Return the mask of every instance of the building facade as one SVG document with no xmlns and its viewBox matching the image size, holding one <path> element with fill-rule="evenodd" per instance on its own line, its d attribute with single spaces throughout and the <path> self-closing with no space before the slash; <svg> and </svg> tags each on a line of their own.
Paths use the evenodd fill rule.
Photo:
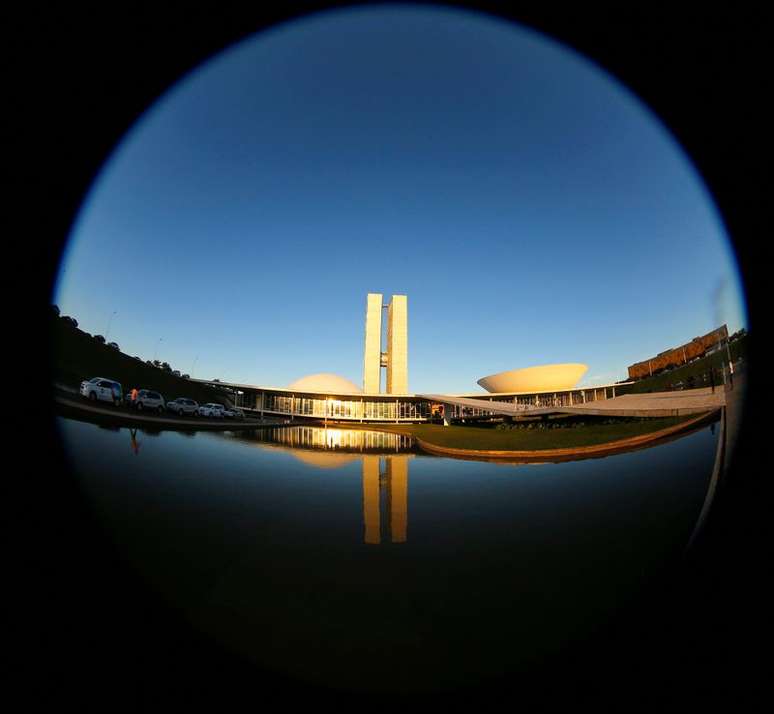
<svg viewBox="0 0 774 714">
<path fill-rule="evenodd" d="M 408 336 L 407 295 L 393 295 L 389 305 L 383 305 L 383 294 L 370 292 L 367 296 L 366 309 L 363 379 L 363 392 L 367 394 L 404 394 L 408 392 Z M 386 348 L 382 350 L 382 312 L 387 309 L 387 323 Z M 384 393 L 381 388 L 381 369 L 386 367 L 386 385 Z"/>
</svg>

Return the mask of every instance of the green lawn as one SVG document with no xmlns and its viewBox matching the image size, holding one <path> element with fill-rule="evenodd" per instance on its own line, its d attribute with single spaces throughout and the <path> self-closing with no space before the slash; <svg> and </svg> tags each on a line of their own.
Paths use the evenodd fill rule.
<svg viewBox="0 0 774 714">
<path fill-rule="evenodd" d="M 449 426 L 421 424 L 417 425 L 379 425 L 386 430 L 412 435 L 435 445 L 452 448 L 484 450 L 538 450 L 584 446 L 606 443 L 654 432 L 693 419 L 696 415 L 691 416 L 656 418 L 640 421 L 623 421 L 611 424 L 598 423 L 587 420 L 582 426 L 565 428 L 503 430 L 464 426 Z"/>
</svg>

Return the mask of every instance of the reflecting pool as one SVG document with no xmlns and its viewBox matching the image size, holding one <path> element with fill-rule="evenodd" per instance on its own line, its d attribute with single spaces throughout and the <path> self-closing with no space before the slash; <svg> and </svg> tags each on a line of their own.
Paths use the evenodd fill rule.
<svg viewBox="0 0 774 714">
<path fill-rule="evenodd" d="M 350 689 L 430 690 L 480 682 L 536 664 L 581 641 L 623 609 L 669 560 L 680 556 L 697 524 L 713 470 L 718 430 L 716 424 L 649 449 L 574 462 L 518 465 L 454 460 L 424 455 L 404 436 L 379 432 L 296 426 L 241 432 L 144 432 L 59 418 L 59 428 L 80 481 L 109 533 L 142 575 L 196 627 L 263 667 L 313 682 Z"/>
</svg>

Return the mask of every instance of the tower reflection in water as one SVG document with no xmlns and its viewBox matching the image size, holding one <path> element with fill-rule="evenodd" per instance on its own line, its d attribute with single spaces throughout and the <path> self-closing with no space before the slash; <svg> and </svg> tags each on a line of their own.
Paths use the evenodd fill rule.
<svg viewBox="0 0 774 714">
<path fill-rule="evenodd" d="M 385 505 L 388 532 L 384 534 L 385 542 L 388 538 L 394 543 L 402 543 L 407 541 L 407 517 L 408 455 L 391 455 L 385 458 L 374 455 L 366 455 L 362 458 L 364 541 L 370 544 L 380 544 L 382 540 L 382 505 Z M 384 495 L 384 504 L 382 504 L 382 495 Z"/>
<path fill-rule="evenodd" d="M 305 426 L 295 426 L 269 429 L 258 429 L 252 434 L 233 434 L 237 438 L 260 442 L 264 446 L 290 447 L 293 456 L 307 464 L 321 468 L 337 468 L 360 459 L 362 468 L 364 542 L 368 544 L 403 543 L 407 541 L 408 485 L 408 465 L 413 445 L 411 436 L 394 433 Z"/>
</svg>

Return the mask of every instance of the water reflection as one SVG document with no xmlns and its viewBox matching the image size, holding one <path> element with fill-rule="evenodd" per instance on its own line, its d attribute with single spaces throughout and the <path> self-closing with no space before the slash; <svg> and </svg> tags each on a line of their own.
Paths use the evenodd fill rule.
<svg viewBox="0 0 774 714">
<path fill-rule="evenodd" d="M 401 452 L 413 448 L 413 438 L 409 435 L 367 430 L 345 429 L 311 426 L 285 426 L 277 428 L 259 428 L 255 430 L 229 433 L 230 437 L 265 444 L 275 444 L 294 448 L 357 452 Z"/>
<path fill-rule="evenodd" d="M 136 437 L 137 435 L 137 428 L 129 430 L 130 435 L 131 447 L 133 452 L 135 456 L 138 456 L 139 454 L 140 443 L 138 442 Z"/>
<path fill-rule="evenodd" d="M 415 453 L 409 440 L 381 432 L 295 427 L 260 429 L 250 434 L 198 432 L 193 439 L 171 431 L 152 439 L 128 429 L 143 457 L 114 459 L 106 470 L 104 454 L 127 449 L 127 434 L 98 429 L 94 425 L 61 418 L 62 435 L 83 488 L 93 500 L 108 532 L 130 561 L 172 603 L 180 607 L 194 625 L 259 664 L 305 679 L 348 688 L 379 688 L 386 679 L 408 690 L 424 690 L 497 676 L 578 645 L 622 611 L 669 559 L 679 557 L 697 524 L 717 458 L 721 429 L 706 428 L 654 448 L 597 459 L 534 467 L 439 458 Z M 411 471 L 411 540 L 408 536 L 409 467 Z"/>
<path fill-rule="evenodd" d="M 363 539 L 366 544 L 404 543 L 407 539 L 408 487 L 408 462 L 413 454 L 407 452 L 413 448 L 413 439 L 408 435 L 386 432 L 301 426 L 255 429 L 250 432 L 228 432 L 227 437 L 251 442 L 263 447 L 287 447 L 293 457 L 309 466 L 322 469 L 336 469 L 361 460 L 363 502 Z"/>
<path fill-rule="evenodd" d="M 381 523 L 382 509 L 386 514 L 385 522 L 388 530 L 384 533 L 384 541 L 388 539 L 394 543 L 405 543 L 407 538 L 408 482 L 408 454 L 385 457 L 370 455 L 362 457 L 364 542 L 370 544 L 381 544 L 383 539 Z"/>
</svg>

